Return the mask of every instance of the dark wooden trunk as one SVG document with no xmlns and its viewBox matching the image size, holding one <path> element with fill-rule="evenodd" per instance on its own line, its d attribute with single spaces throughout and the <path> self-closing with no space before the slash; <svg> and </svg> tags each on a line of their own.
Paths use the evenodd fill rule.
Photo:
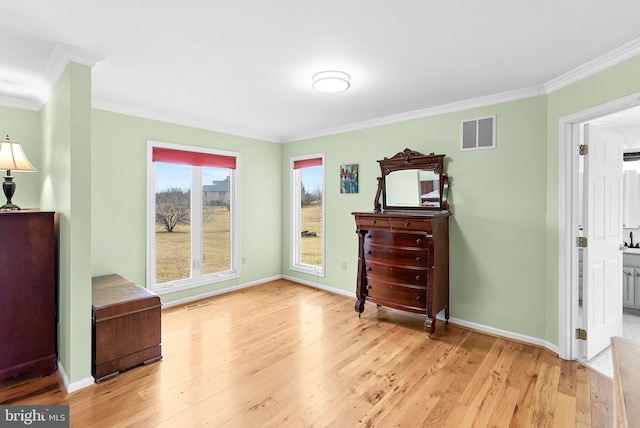
<svg viewBox="0 0 640 428">
<path fill-rule="evenodd" d="M 152 292 L 118 275 L 114 274 L 93 278 L 92 285 L 93 321 L 92 373 L 97 383 L 116 376 L 119 372 L 142 364 L 147 364 L 161 359 L 161 305 L 160 298 Z"/>
</svg>

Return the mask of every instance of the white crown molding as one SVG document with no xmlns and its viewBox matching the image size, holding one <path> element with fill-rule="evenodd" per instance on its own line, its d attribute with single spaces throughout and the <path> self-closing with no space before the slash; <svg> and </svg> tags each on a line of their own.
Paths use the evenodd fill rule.
<svg viewBox="0 0 640 428">
<path fill-rule="evenodd" d="M 40 102 L 30 98 L 25 98 L 11 97 L 0 95 L 0 105 L 2 106 L 35 111 L 39 111 L 41 107 Z"/>
<path fill-rule="evenodd" d="M 547 95 L 638 55 L 640 51 L 640 37 L 616 49 L 547 82 L 540 86 L 504 92 L 423 109 L 374 119 L 336 127 L 282 136 L 259 133 L 236 129 L 204 121 L 195 120 L 95 99 L 93 101 L 93 107 L 98 109 L 218 132 L 270 142 L 287 143 L 332 135 L 374 127 L 429 117 L 533 97 Z M 57 44 L 43 75 L 48 91 L 36 100 L 0 96 L 0 105 L 31 110 L 40 110 L 50 95 L 52 89 L 69 62 L 74 62 L 94 68 L 105 59 L 101 56 L 67 45 Z"/>
<path fill-rule="evenodd" d="M 203 121 L 194 120 L 169 114 L 160 113 L 158 112 L 97 99 L 92 99 L 92 106 L 93 108 L 147 119 L 212 131 L 242 137 L 260 140 L 268 142 L 280 142 L 278 136 L 265 134 L 249 132 L 219 125 Z"/>
<path fill-rule="evenodd" d="M 631 58 L 640 54 L 640 37 L 627 43 L 576 68 L 553 79 L 544 84 L 546 93 L 549 94 L 579 81 Z"/>
<path fill-rule="evenodd" d="M 281 141 L 286 143 L 331 135 L 410 120 L 433 116 L 522 99 L 549 94 L 570 85 L 640 54 L 640 37 L 627 43 L 585 64 L 555 78 L 538 87 L 534 87 L 500 93 L 425 109 L 371 120 L 348 125 L 286 136 Z"/>
<path fill-rule="evenodd" d="M 39 105 L 38 110 L 44 105 L 65 69 L 68 64 L 72 62 L 87 66 L 91 68 L 95 67 L 105 59 L 104 57 L 76 47 L 64 44 L 56 44 L 43 74 L 42 79 L 45 83 L 46 88 L 46 92 L 42 93 L 38 101 Z"/>
<path fill-rule="evenodd" d="M 519 100 L 538 96 L 545 95 L 544 88 L 541 86 L 504 92 L 490 95 L 428 108 L 379 118 L 342 126 L 303 133 L 290 135 L 282 138 L 280 142 L 287 143 L 364 129 L 434 116 L 481 107 Z"/>
<path fill-rule="evenodd" d="M 10 97 L 0 95 L 0 105 L 17 108 L 38 111 L 43 107 L 66 67 L 71 62 L 90 67 L 95 69 L 104 59 L 104 57 L 69 45 L 61 44 L 56 44 L 43 73 L 41 79 L 45 89 L 33 97 Z"/>
</svg>

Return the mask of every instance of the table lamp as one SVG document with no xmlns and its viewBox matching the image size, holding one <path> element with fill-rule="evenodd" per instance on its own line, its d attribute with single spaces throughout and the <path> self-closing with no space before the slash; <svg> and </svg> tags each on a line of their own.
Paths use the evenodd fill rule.
<svg viewBox="0 0 640 428">
<path fill-rule="evenodd" d="M 12 203 L 11 199 L 15 193 L 16 185 L 11 175 L 11 171 L 35 171 L 35 169 L 31 164 L 24 153 L 20 143 L 12 142 L 7 134 L 6 141 L 0 141 L 0 170 L 6 170 L 6 175 L 2 184 L 3 191 L 7 199 L 6 203 L 0 207 L 0 210 L 20 210 L 20 207 Z"/>
</svg>

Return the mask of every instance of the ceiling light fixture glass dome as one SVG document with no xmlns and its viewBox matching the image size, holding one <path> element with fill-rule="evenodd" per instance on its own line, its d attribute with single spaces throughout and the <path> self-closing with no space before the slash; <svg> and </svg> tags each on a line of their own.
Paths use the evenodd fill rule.
<svg viewBox="0 0 640 428">
<path fill-rule="evenodd" d="M 339 71 L 323 71 L 315 74 L 312 78 L 312 85 L 315 90 L 325 93 L 336 93 L 346 91 L 350 86 L 350 81 L 351 77 L 346 73 Z"/>
</svg>

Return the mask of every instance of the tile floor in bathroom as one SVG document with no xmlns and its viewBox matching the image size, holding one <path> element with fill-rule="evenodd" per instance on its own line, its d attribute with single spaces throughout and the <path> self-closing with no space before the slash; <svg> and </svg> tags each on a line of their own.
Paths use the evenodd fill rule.
<svg viewBox="0 0 640 428">
<path fill-rule="evenodd" d="M 611 348 L 610 346 L 588 361 L 584 361 L 584 363 L 594 370 L 606 376 L 610 379 L 613 379 L 613 366 Z M 636 316 L 627 314 L 623 314 L 623 337 L 635 340 L 640 340 L 640 316 Z"/>
</svg>

